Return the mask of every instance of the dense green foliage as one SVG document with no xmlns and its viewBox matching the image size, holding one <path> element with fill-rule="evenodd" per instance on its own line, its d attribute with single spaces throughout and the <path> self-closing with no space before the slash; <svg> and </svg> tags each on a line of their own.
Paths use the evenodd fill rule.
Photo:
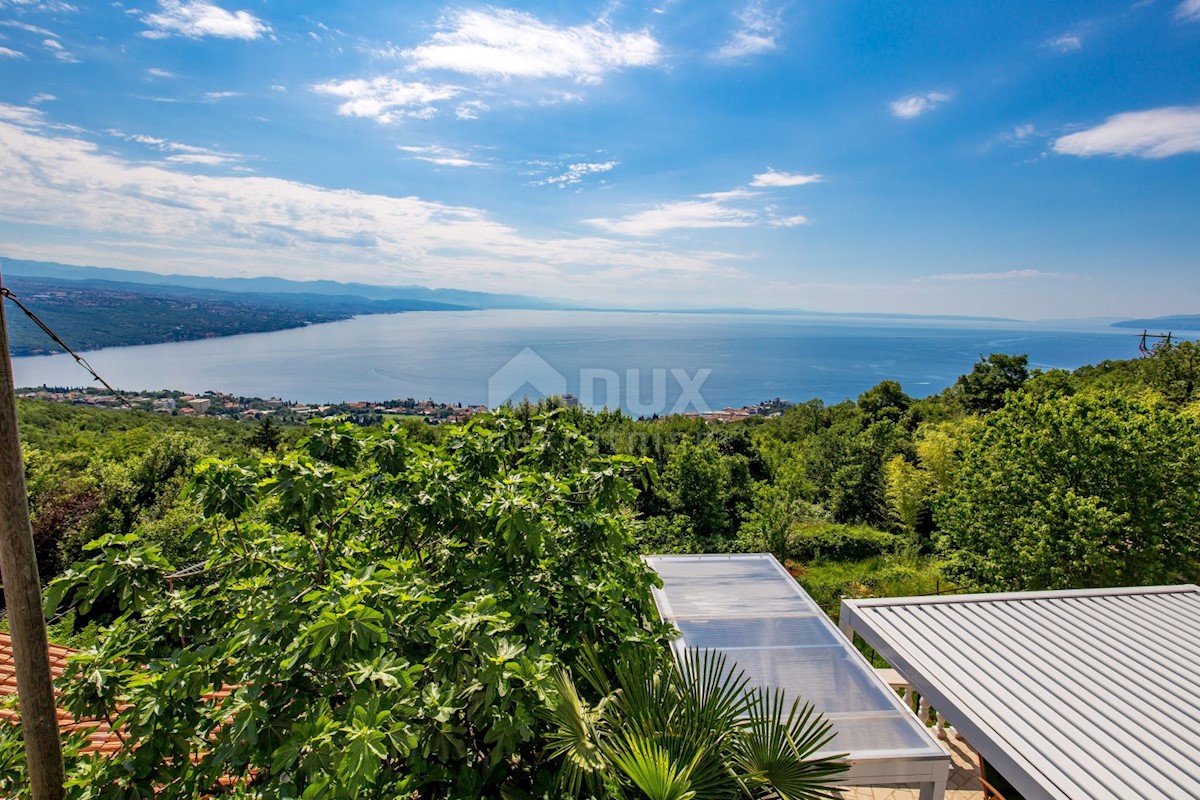
<svg viewBox="0 0 1200 800">
<path fill-rule="evenodd" d="M 656 618 L 649 594 L 655 578 L 635 549 L 630 480 L 644 462 L 628 455 L 606 455 L 566 419 L 566 410 L 542 414 L 525 412 L 478 418 L 429 444 L 410 440 L 400 424 L 370 430 L 344 422 L 319 422 L 291 453 L 252 460 L 204 458 L 184 492 L 200 523 L 188 537 L 203 561 L 189 570 L 144 532 L 104 532 L 81 548 L 89 558 L 62 573 L 48 589 L 47 605 L 87 616 L 103 606 L 111 619 L 68 668 L 61 703 L 79 718 L 109 720 L 128 744 L 117 757 L 99 759 L 79 754 L 82 738 L 68 742 L 69 789 L 79 798 L 194 797 L 217 791 L 258 798 L 563 797 L 585 788 L 560 745 L 563 715 L 579 704 L 564 666 L 578 663 L 596 690 L 615 680 L 621 698 L 606 702 L 609 723 L 596 719 L 598 758 L 585 782 L 588 797 L 830 798 L 829 779 L 843 767 L 812 754 L 829 741 L 829 727 L 802 705 L 752 692 L 723 666 L 684 678 L 665 647 L 669 632 Z M 0 730 L 0 788 L 20 794 L 21 764 L 13 729 Z M 669 693 L 673 704 L 695 714 L 665 713 L 669 706 L 635 704 L 638 690 Z"/>
<path fill-rule="evenodd" d="M 649 594 L 652 576 L 634 551 L 625 507 L 634 491 L 625 478 L 636 460 L 602 455 L 571 426 L 542 416 L 526 422 L 500 417 L 450 432 L 437 447 L 411 443 L 396 425 L 369 433 L 345 423 L 318 426 L 296 452 L 252 462 L 204 460 L 189 494 L 203 518 L 209 541 L 204 569 L 194 576 L 169 578 L 176 567 L 157 546 L 130 535 L 108 535 L 87 545 L 96 558 L 63 574 L 49 589 L 51 607 L 61 598 L 85 613 L 97 602 L 114 605 L 119 616 L 73 666 L 63 697 L 66 707 L 80 716 L 115 719 L 137 745 L 116 759 L 71 759 L 72 785 L 78 797 L 122 797 L 159 787 L 158 797 L 192 797 L 211 789 L 227 774 L 244 782 L 243 796 L 302 797 L 494 796 L 504 784 L 537 788 L 541 730 L 555 664 L 574 659 L 582 642 L 591 641 L 607 660 L 640 647 L 662 654 L 665 631 L 654 620 Z"/>
<path fill-rule="evenodd" d="M 18 402 L 34 536 L 42 577 L 53 577 L 82 556 L 82 545 L 102 536 L 137 533 L 143 541 L 157 544 L 171 560 L 185 562 L 200 559 L 205 540 L 188 533 L 201 520 L 197 506 L 180 492 L 199 460 L 207 456 L 248 456 L 253 452 L 252 425 L 220 420 L 170 418 L 143 412 L 119 412 L 32 401 Z M 281 431 L 279 436 L 294 442 L 300 429 Z"/>
<path fill-rule="evenodd" d="M 1188 582 L 1200 571 L 1200 421 L 1174 412 L 1164 404 L 1105 392 L 1093 395 L 1050 397 L 1020 396 L 989 418 L 982 435 L 967 447 L 959 479 L 938 503 L 936 519 L 946 538 L 946 549 L 953 555 L 948 571 L 974 585 L 989 589 L 1052 588 Z"/>
<path fill-rule="evenodd" d="M 1031 588 L 1120 580 L 1133 583 L 1170 578 L 1142 550 L 1160 548 L 1159 565 L 1176 563 L 1183 579 L 1190 568 L 1189 505 L 1182 487 L 1196 484 L 1195 464 L 1188 459 L 1200 410 L 1200 346 L 1184 342 L 1158 347 L 1155 357 L 1031 375 L 1024 356 L 988 355 L 944 393 L 912 399 L 895 382 L 885 381 L 853 401 L 830 406 L 814 400 L 775 416 L 722 426 L 679 417 L 640 421 L 616 413 L 558 409 L 606 454 L 638 457 L 631 479 L 642 490 L 633 501 L 639 546 L 645 552 L 767 551 L 800 561 L 852 561 L 899 552 L 945 565 L 950 583 Z M 245 457 L 295 443 L 298 429 L 265 421 L 255 425 L 179 419 L 25 402 L 22 407 L 32 508 L 43 574 L 54 575 L 80 557 L 82 544 L 100 535 L 135 532 L 178 562 L 201 552 L 205 542 L 187 533 L 200 520 L 194 502 L 177 491 L 202 455 Z M 1063 524 L 1082 525 L 1083 508 L 1062 508 L 1071 496 L 1112 519 L 1093 519 L 1078 536 L 1110 551 L 1104 571 L 1076 564 L 1079 549 L 1055 550 L 1070 569 L 1050 567 L 1054 536 L 1065 536 Z M 1153 515 L 1129 505 L 1127 494 L 1136 490 L 1157 498 Z M 1019 550 L 1046 569 L 1022 569 L 999 553 Z M 1036 462 L 1039 452 L 1074 461 L 1078 481 L 1052 461 Z M 444 436 L 438 428 L 421 426 L 408 432 L 433 445 Z M 1054 528 L 1048 539 L 1030 540 L 1038 525 Z M 528 420 L 535 407 L 514 408 L 515 418 Z M 1125 419 L 1110 426 L 1100 418 Z"/>
<path fill-rule="evenodd" d="M 647 599 L 650 581 L 639 552 L 774 552 L 831 614 L 842 596 L 926 594 L 967 589 L 1031 589 L 1194 582 L 1200 572 L 1200 347 L 1186 342 L 1160 346 L 1150 358 L 1044 373 L 1029 370 L 1024 356 L 989 355 L 946 392 L 917 400 L 888 380 L 851 402 L 798 404 L 779 415 L 723 425 L 679 417 L 648 421 L 547 403 L 516 408 L 462 427 L 317 425 L 297 449 L 297 427 L 167 418 L 26 402 L 21 407 L 31 505 L 42 568 L 63 598 L 54 636 L 97 644 L 76 666 L 73 711 L 118 714 L 143 746 L 125 760 L 74 763 L 80 781 L 95 787 L 163 786 L 183 798 L 229 773 L 250 782 L 237 791 L 254 796 L 497 796 L 562 796 L 564 780 L 611 797 L 683 796 L 704 783 L 664 739 L 632 742 L 592 731 L 588 756 L 568 756 L 565 731 L 620 730 L 628 718 L 609 690 L 681 692 Z M 594 685 L 586 641 L 610 684 Z M 200 574 L 166 581 L 171 571 L 199 562 Z M 650 685 L 628 671 L 650 657 Z"/>
</svg>

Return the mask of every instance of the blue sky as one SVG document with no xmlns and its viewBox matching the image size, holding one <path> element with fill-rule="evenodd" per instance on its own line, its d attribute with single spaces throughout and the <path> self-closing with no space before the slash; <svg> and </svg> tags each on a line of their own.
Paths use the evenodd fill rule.
<svg viewBox="0 0 1200 800">
<path fill-rule="evenodd" d="M 1200 313 L 1200 0 L 1026 3 L 810 0 L 571 2 L 507 5 L 407 2 L 261 2 L 0 0 L 0 253 L 18 258 L 210 275 L 272 275 L 522 292 L 598 304 L 665 307 L 732 306 L 993 315 L 1029 318 Z"/>
</svg>

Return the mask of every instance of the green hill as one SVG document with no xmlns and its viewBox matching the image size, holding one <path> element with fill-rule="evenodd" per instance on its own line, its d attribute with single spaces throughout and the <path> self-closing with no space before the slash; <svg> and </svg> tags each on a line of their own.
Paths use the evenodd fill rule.
<svg viewBox="0 0 1200 800">
<path fill-rule="evenodd" d="M 99 280 L 73 280 L 5 274 L 4 285 L 75 350 L 192 340 L 248 333 L 273 331 L 347 319 L 357 315 L 419 311 L 466 311 L 466 306 L 416 299 L 370 299 L 354 296 L 291 293 L 235 292 Z M 6 309 L 11 351 L 14 356 L 42 355 L 62 351 L 17 308 L 10 304 Z"/>
</svg>

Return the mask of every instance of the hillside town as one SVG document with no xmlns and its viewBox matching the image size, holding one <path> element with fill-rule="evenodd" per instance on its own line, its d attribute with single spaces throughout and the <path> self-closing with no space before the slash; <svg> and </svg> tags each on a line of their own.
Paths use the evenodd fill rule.
<svg viewBox="0 0 1200 800">
<path fill-rule="evenodd" d="M 362 401 L 316 405 L 298 403 L 275 397 L 266 398 L 248 397 L 213 391 L 196 394 L 170 390 L 125 392 L 118 395 L 97 387 L 72 388 L 44 386 L 18 389 L 18 397 L 100 408 L 128 408 L 180 417 L 210 417 L 255 420 L 270 415 L 283 424 L 298 424 L 310 418 L 344 417 L 360 424 L 377 424 L 392 417 L 417 417 L 433 425 L 462 423 L 475 415 L 489 410 L 486 405 L 453 404 L 410 398 L 373 402 Z M 792 404 L 778 398 L 748 406 L 700 412 L 690 411 L 683 416 L 723 423 L 742 421 L 754 417 L 777 417 Z M 562 399 L 568 407 L 578 405 L 578 398 L 567 393 Z"/>
<path fill-rule="evenodd" d="M 298 403 L 275 397 L 266 398 L 248 397 L 213 391 L 196 394 L 171 390 L 128 392 L 117 395 L 102 389 L 91 388 L 43 387 L 19 389 L 19 397 L 69 404 L 116 409 L 127 408 L 181 417 L 213 417 L 252 420 L 271 415 L 282 423 L 299 423 L 311 418 L 326 417 L 346 417 L 361 424 L 377 423 L 388 417 L 421 417 L 431 424 L 460 423 L 479 413 L 487 410 L 486 406 L 438 403 L 432 400 L 398 399 L 381 402 L 353 402 L 317 405 Z"/>
</svg>

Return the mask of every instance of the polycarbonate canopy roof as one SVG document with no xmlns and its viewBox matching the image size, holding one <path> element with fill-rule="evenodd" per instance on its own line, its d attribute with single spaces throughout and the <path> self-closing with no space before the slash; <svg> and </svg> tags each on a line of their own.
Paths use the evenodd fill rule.
<svg viewBox="0 0 1200 800">
<path fill-rule="evenodd" d="M 789 703 L 796 698 L 809 702 L 832 723 L 837 734 L 822 754 L 849 753 L 849 761 L 939 759 L 948 762 L 947 754 L 914 716 L 778 561 L 770 555 L 704 555 L 696 556 L 647 556 L 646 561 L 662 578 L 663 589 L 653 591 L 662 619 L 673 624 L 682 634 L 674 643 L 677 655 L 694 650 L 712 650 L 722 653 L 744 671 L 751 685 L 769 689 L 782 688 Z"/>
</svg>

